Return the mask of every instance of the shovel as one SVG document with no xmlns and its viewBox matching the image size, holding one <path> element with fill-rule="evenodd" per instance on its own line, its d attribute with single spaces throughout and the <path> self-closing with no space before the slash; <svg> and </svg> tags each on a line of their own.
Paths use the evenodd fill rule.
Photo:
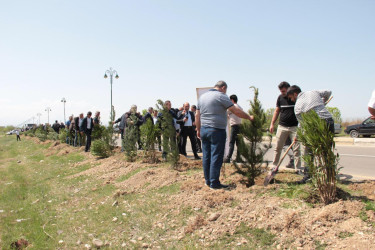
<svg viewBox="0 0 375 250">
<path fill-rule="evenodd" d="M 289 151 L 295 143 L 295 141 L 293 141 L 293 144 L 292 142 L 290 146 L 289 146 L 284 154 L 276 167 L 277 168 L 275 168 L 269 172 L 264 181 L 264 186 L 267 186 L 277 173 L 280 165 Z"/>
</svg>

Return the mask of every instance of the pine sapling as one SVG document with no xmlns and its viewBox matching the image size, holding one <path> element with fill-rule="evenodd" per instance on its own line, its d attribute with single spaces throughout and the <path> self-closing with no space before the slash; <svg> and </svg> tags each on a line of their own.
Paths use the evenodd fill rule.
<svg viewBox="0 0 375 250">
<path fill-rule="evenodd" d="M 144 151 L 144 156 L 149 163 L 156 163 L 157 161 L 155 146 L 155 145 L 157 141 L 157 137 L 159 133 L 159 131 L 158 127 L 154 125 L 152 119 L 148 119 L 145 124 L 143 124 L 140 128 L 141 135 L 141 139 Z"/>
<path fill-rule="evenodd" d="M 241 157 L 242 164 L 240 165 L 238 162 L 234 161 L 236 172 L 246 177 L 246 185 L 251 186 L 255 184 L 255 178 L 259 176 L 262 172 L 262 167 L 264 164 L 268 165 L 268 162 L 263 159 L 266 153 L 271 147 L 271 135 L 267 135 L 270 137 L 268 142 L 264 142 L 263 139 L 264 131 L 266 131 L 267 122 L 266 115 L 258 98 L 259 90 L 253 86 L 249 88 L 254 90 L 254 98 L 250 102 L 250 107 L 249 114 L 255 117 L 253 121 L 243 120 L 243 121 L 240 127 L 238 151 Z"/>
<path fill-rule="evenodd" d="M 179 158 L 179 153 L 177 145 L 176 136 L 176 130 L 175 130 L 173 117 L 170 113 L 168 109 L 164 104 L 162 100 L 158 100 L 157 107 L 158 110 L 161 114 L 160 118 L 161 128 L 161 132 L 163 139 L 162 146 L 163 144 L 163 156 L 172 166 L 175 170 L 178 166 Z"/>
<path fill-rule="evenodd" d="M 127 125 L 125 129 L 124 144 L 125 156 L 126 154 L 127 161 L 133 162 L 136 160 L 137 154 L 137 149 L 136 142 L 137 144 L 139 130 L 136 126 L 139 120 L 135 113 L 131 113 L 131 114 L 127 119 L 126 124 L 127 122 Z"/>
</svg>

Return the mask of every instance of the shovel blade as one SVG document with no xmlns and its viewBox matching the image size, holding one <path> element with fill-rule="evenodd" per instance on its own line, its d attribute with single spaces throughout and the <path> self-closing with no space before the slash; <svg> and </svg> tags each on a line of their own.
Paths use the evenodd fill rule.
<svg viewBox="0 0 375 250">
<path fill-rule="evenodd" d="M 270 171 L 269 173 L 265 178 L 264 182 L 264 186 L 267 186 L 269 184 L 276 174 L 276 171 Z"/>
</svg>

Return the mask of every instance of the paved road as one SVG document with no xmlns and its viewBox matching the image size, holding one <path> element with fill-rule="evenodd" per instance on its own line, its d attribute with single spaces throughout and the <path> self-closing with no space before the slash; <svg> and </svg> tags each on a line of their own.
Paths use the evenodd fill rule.
<svg viewBox="0 0 375 250">
<path fill-rule="evenodd" d="M 371 179 L 375 180 L 375 147 L 367 146 L 335 146 L 340 156 L 339 166 L 343 168 L 340 171 L 341 175 L 341 179 Z M 273 147 L 266 155 L 266 160 L 272 161 L 273 153 Z M 288 155 L 280 166 L 283 166 L 287 164 L 289 160 Z"/>
</svg>

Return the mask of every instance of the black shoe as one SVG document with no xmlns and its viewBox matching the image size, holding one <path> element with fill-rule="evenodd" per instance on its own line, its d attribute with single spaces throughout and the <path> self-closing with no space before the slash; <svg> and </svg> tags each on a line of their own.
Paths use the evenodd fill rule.
<svg viewBox="0 0 375 250">
<path fill-rule="evenodd" d="M 200 158 L 197 154 L 194 158 L 196 160 L 201 160 L 201 156 Z"/>
<path fill-rule="evenodd" d="M 310 179 L 310 177 L 308 176 L 304 176 L 302 180 L 295 182 L 298 184 L 303 184 L 307 183 Z"/>
<path fill-rule="evenodd" d="M 294 164 L 290 163 L 284 167 L 288 168 L 293 169 L 295 168 L 294 163 L 292 163 Z"/>
<path fill-rule="evenodd" d="M 229 158 L 225 158 L 223 161 L 223 163 L 230 163 L 230 159 Z"/>
<path fill-rule="evenodd" d="M 229 186 L 228 185 L 220 184 L 219 185 L 211 186 L 210 185 L 210 189 L 216 190 L 223 189 L 229 189 Z"/>
</svg>

